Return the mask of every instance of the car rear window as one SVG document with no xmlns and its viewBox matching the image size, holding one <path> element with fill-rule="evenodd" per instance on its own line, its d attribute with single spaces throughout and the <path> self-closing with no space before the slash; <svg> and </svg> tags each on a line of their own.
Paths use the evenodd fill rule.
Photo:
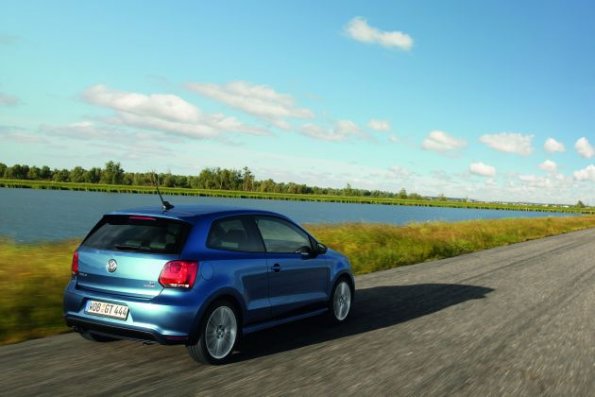
<svg viewBox="0 0 595 397">
<path fill-rule="evenodd" d="M 180 221 L 144 216 L 104 216 L 87 237 L 82 245 L 86 247 L 110 250 L 137 251 L 155 253 L 176 254 L 180 253 L 184 245 L 190 228 L 189 224 Z"/>
</svg>

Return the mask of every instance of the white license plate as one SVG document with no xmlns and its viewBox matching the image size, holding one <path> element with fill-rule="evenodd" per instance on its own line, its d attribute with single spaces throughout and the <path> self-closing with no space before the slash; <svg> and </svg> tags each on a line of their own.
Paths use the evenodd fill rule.
<svg viewBox="0 0 595 397">
<path fill-rule="evenodd" d="M 99 315 L 104 316 L 126 320 L 129 310 L 128 306 L 97 301 L 89 300 L 86 305 L 85 312 L 89 314 Z"/>
</svg>

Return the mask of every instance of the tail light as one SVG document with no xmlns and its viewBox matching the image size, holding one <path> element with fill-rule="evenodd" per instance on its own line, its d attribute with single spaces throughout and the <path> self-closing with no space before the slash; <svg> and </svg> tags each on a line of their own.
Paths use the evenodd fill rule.
<svg viewBox="0 0 595 397">
<path fill-rule="evenodd" d="M 79 256 L 78 251 L 75 251 L 73 254 L 71 268 L 72 275 L 73 277 L 78 275 L 79 271 Z"/>
<path fill-rule="evenodd" d="M 158 282 L 164 287 L 169 288 L 185 288 L 187 289 L 192 288 L 195 282 L 198 269 L 198 262 L 194 261 L 175 260 L 166 263 L 161 271 Z"/>
</svg>

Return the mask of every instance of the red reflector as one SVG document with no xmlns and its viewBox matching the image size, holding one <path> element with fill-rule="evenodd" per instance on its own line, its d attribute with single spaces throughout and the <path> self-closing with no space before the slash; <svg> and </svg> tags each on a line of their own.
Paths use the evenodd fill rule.
<svg viewBox="0 0 595 397">
<path fill-rule="evenodd" d="M 155 221 L 156 219 L 152 217 L 144 216 L 130 216 L 129 219 L 132 220 L 140 220 L 151 221 Z"/>
<path fill-rule="evenodd" d="M 159 277 L 159 282 L 163 287 L 182 288 L 191 288 L 195 282 L 198 269 L 198 262 L 194 261 L 189 261 L 178 260 L 167 262 L 164 266 Z"/>
<path fill-rule="evenodd" d="M 75 251 L 73 254 L 71 267 L 72 275 L 73 276 L 74 276 L 78 275 L 79 269 L 79 256 L 78 251 Z"/>
</svg>

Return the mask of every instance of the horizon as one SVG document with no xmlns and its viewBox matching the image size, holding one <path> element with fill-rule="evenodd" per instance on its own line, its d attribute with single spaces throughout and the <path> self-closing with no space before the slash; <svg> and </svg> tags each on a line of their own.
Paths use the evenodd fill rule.
<svg viewBox="0 0 595 397">
<path fill-rule="evenodd" d="M 432 8 L 386 1 L 368 4 L 281 2 L 211 4 L 207 2 L 144 3 L 139 1 L 88 3 L 61 1 L 31 5 L 18 2 L 4 5 L 0 23 L 0 162 L 63 169 L 101 167 L 108 161 L 119 162 L 127 172 L 144 172 L 153 169 L 178 175 L 196 175 L 204 168 L 250 169 L 261 180 L 343 189 L 349 184 L 355 189 L 398 192 L 403 188 L 427 197 L 466 197 L 477 201 L 549 204 L 595 204 L 595 121 L 592 116 L 595 103 L 595 52 L 593 47 L 595 3 L 530 0 L 525 2 L 432 4 Z"/>
</svg>

